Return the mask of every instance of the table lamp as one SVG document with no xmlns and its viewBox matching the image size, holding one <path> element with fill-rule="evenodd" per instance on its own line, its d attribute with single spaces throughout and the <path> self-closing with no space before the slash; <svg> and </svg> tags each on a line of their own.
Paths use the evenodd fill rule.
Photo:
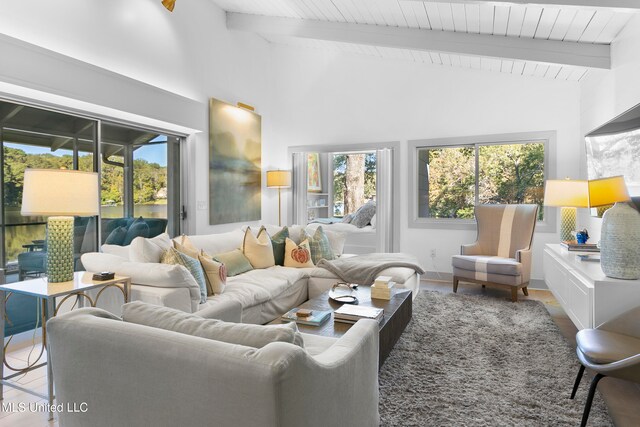
<svg viewBox="0 0 640 427">
<path fill-rule="evenodd" d="M 26 169 L 24 175 L 23 192 L 21 214 L 25 216 L 48 216 L 47 225 L 47 245 L 46 268 L 49 283 L 55 283 L 73 280 L 74 268 L 74 215 L 81 216 L 93 216 L 99 214 L 98 184 L 98 173 L 60 169 Z"/>
<path fill-rule="evenodd" d="M 281 226 L 281 188 L 289 188 L 291 185 L 291 172 L 286 170 L 272 170 L 266 172 L 267 188 L 278 188 L 278 225 Z"/>
<path fill-rule="evenodd" d="M 614 206 L 606 211 L 602 218 L 600 246 L 601 256 L 601 268 L 606 276 L 622 279 L 640 279 L 640 213 L 626 203 L 622 203 L 630 200 L 623 175 L 588 181 L 590 207 L 599 207 L 614 204 Z"/>
<path fill-rule="evenodd" d="M 589 207 L 588 200 L 588 182 L 585 180 L 571 180 L 567 178 L 563 180 L 547 180 L 545 188 L 544 205 L 549 206 L 561 207 L 561 241 L 568 241 L 573 240 L 572 232 L 576 230 L 576 208 L 585 208 Z"/>
</svg>

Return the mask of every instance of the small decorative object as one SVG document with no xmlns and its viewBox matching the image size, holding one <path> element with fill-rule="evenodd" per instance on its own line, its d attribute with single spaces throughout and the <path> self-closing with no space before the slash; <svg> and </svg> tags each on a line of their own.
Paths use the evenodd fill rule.
<svg viewBox="0 0 640 427">
<path fill-rule="evenodd" d="M 308 309 L 298 309 L 296 313 L 296 316 L 299 317 L 304 317 L 302 318 L 308 317 L 312 315 L 313 311 Z"/>
<path fill-rule="evenodd" d="M 271 170 L 266 172 L 267 188 L 278 188 L 278 225 L 281 226 L 281 188 L 289 188 L 291 185 L 291 172 L 286 170 Z"/>
<path fill-rule="evenodd" d="M 92 280 L 97 281 L 101 281 L 110 280 L 114 279 L 116 273 L 112 272 L 101 272 L 99 273 L 94 273 L 92 277 Z"/>
<path fill-rule="evenodd" d="M 585 244 L 589 238 L 589 235 L 587 229 L 582 229 L 584 230 L 578 230 L 576 233 L 576 240 L 578 244 Z"/>
<path fill-rule="evenodd" d="M 339 282 L 333 285 L 329 293 L 329 298 L 335 301 L 343 303 L 352 304 L 358 304 L 357 292 L 355 288 L 354 290 L 349 284 L 343 282 Z"/>
<path fill-rule="evenodd" d="M 589 207 L 588 200 L 588 182 L 584 180 L 572 180 L 568 179 L 562 180 L 547 180 L 545 189 L 544 202 L 544 206 L 552 206 L 561 207 L 561 241 L 568 241 L 573 240 L 572 234 L 576 227 L 576 207 L 585 208 Z"/>
<path fill-rule="evenodd" d="M 308 153 L 307 187 L 307 192 L 321 192 L 322 188 L 320 170 L 320 164 L 319 153 Z"/>
<path fill-rule="evenodd" d="M 73 280 L 74 270 L 74 217 L 70 215 L 87 216 L 93 216 L 99 214 L 99 205 L 98 190 L 99 186 L 97 173 L 72 170 L 56 169 L 26 169 L 24 175 L 23 194 L 21 212 L 22 216 L 49 216 L 47 223 L 47 246 L 46 269 L 49 282 L 53 283 L 64 282 Z"/>
<path fill-rule="evenodd" d="M 591 207 L 605 206 L 615 203 L 613 207 L 606 211 L 602 219 L 601 238 L 600 242 L 601 250 L 601 267 L 605 275 L 615 278 L 624 279 L 640 279 L 640 213 L 624 202 L 630 200 L 624 179 L 621 175 L 616 177 L 605 178 L 589 181 L 589 198 Z"/>
</svg>

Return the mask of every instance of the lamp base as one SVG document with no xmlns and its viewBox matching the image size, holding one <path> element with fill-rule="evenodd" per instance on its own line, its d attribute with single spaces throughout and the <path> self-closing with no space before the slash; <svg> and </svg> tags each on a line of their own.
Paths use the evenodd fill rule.
<svg viewBox="0 0 640 427">
<path fill-rule="evenodd" d="M 606 276 L 621 279 L 640 279 L 640 213 L 626 203 L 616 203 L 612 208 L 606 211 L 602 219 L 601 238 L 601 268 Z"/>
<path fill-rule="evenodd" d="M 53 283 L 65 282 L 73 280 L 74 276 L 74 235 L 73 231 L 74 225 L 74 217 L 68 216 L 55 216 L 48 218 L 47 233 L 47 265 L 46 269 L 48 278 L 48 282 Z"/>
<path fill-rule="evenodd" d="M 577 209 L 574 207 L 561 207 L 561 241 L 569 241 L 574 239 L 573 234 L 572 234 L 576 229 L 576 225 Z"/>
</svg>

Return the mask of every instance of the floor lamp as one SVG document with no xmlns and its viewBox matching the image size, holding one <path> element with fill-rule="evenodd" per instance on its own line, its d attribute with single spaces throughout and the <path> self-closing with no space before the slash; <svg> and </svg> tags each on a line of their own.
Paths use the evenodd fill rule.
<svg viewBox="0 0 640 427">
<path fill-rule="evenodd" d="M 291 185 L 291 172 L 287 170 L 272 170 L 266 172 L 267 188 L 278 188 L 278 225 L 281 226 L 281 188 L 289 188 Z"/>
<path fill-rule="evenodd" d="M 74 274 L 74 216 L 93 216 L 99 214 L 99 185 L 97 173 L 72 170 L 56 169 L 26 169 L 24 175 L 23 193 L 21 213 L 24 216 L 48 216 L 47 225 L 47 245 L 46 268 L 48 282 L 53 283 L 64 282 L 73 280 Z"/>
<path fill-rule="evenodd" d="M 574 240 L 573 233 L 576 229 L 576 208 L 589 208 L 589 199 L 588 182 L 585 180 L 571 180 L 567 178 L 563 180 L 547 180 L 545 188 L 544 201 L 545 206 L 561 207 L 561 241 L 568 241 Z"/>
</svg>

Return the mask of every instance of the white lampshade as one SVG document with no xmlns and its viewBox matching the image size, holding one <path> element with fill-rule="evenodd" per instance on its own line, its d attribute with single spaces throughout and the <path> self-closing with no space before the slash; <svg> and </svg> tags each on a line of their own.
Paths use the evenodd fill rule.
<svg viewBox="0 0 640 427">
<path fill-rule="evenodd" d="M 99 185 L 97 173 L 72 170 L 56 169 L 26 169 L 24 175 L 23 195 L 21 212 L 22 216 L 92 216 L 99 214 Z"/>
<path fill-rule="evenodd" d="M 563 180 L 547 180 L 544 197 L 544 206 L 571 207 L 585 208 L 589 207 L 589 192 L 588 181 L 584 180 L 574 180 L 567 179 Z"/>
<path fill-rule="evenodd" d="M 272 170 L 266 172 L 267 184 L 267 188 L 287 188 L 291 186 L 291 172 L 286 170 Z"/>
</svg>

